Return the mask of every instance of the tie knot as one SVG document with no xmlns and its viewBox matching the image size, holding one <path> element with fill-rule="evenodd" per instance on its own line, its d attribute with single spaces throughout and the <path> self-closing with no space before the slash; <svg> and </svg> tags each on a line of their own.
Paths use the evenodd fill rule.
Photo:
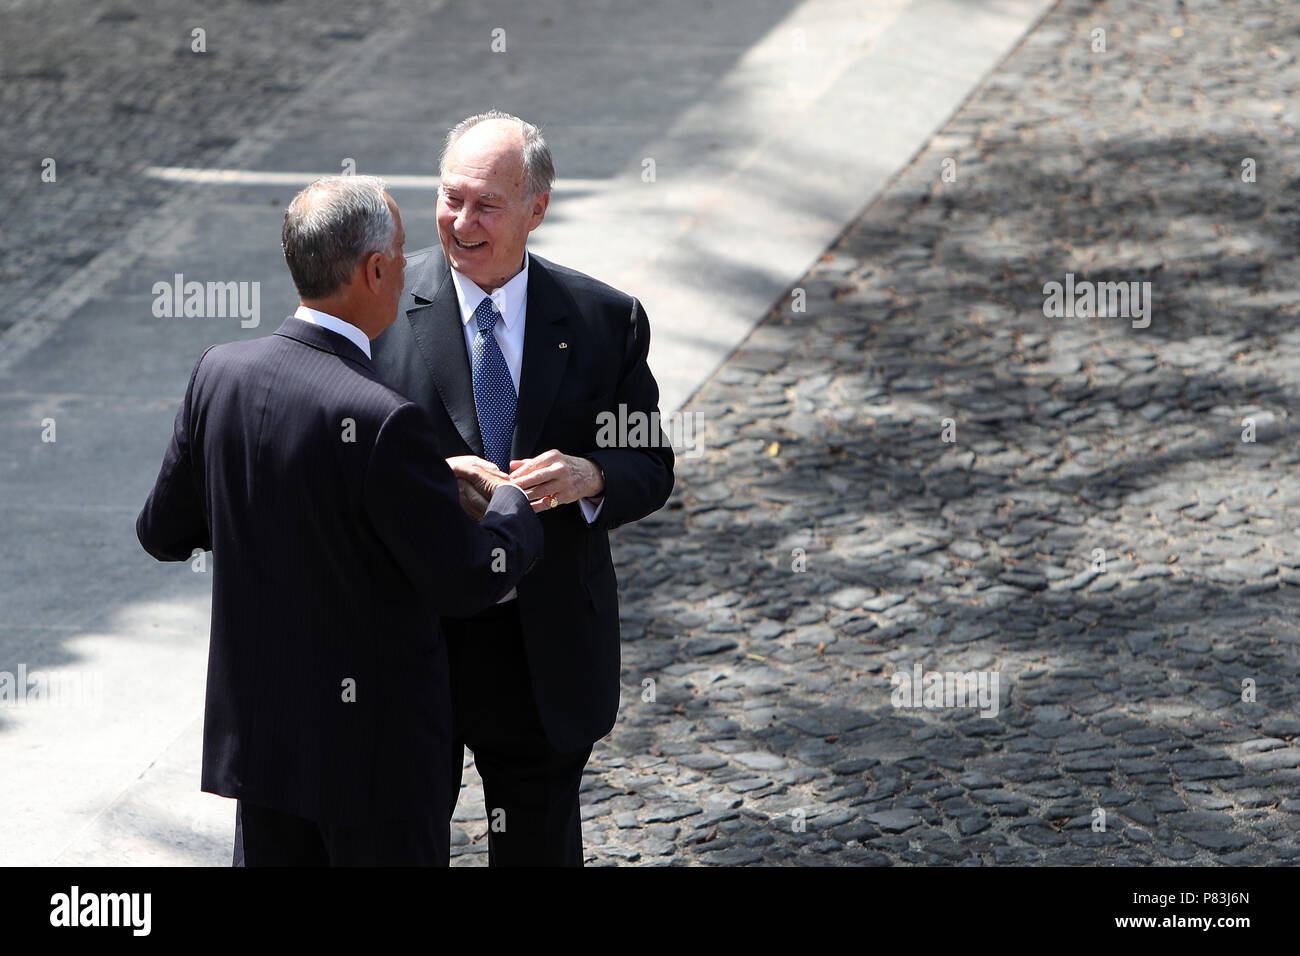
<svg viewBox="0 0 1300 956">
<path fill-rule="evenodd" d="M 482 332 L 487 332 L 493 329 L 500 314 L 491 298 L 486 296 L 479 304 L 474 312 L 478 330 Z"/>
</svg>

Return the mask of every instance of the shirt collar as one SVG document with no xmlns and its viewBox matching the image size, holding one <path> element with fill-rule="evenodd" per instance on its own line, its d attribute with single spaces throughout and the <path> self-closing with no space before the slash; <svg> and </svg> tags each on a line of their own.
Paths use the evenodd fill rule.
<svg viewBox="0 0 1300 956">
<path fill-rule="evenodd" d="M 524 305 L 526 298 L 530 260 L 526 248 L 523 268 L 491 296 L 502 316 L 503 324 L 511 332 L 524 315 Z M 483 299 L 490 297 L 476 283 L 449 266 L 453 280 L 461 313 L 462 323 L 467 326 L 474 320 L 475 311 Z"/>
<path fill-rule="evenodd" d="M 294 317 L 311 323 L 344 336 L 354 343 L 368 358 L 372 358 L 369 338 L 359 328 L 335 316 L 300 305 L 294 313 Z"/>
</svg>

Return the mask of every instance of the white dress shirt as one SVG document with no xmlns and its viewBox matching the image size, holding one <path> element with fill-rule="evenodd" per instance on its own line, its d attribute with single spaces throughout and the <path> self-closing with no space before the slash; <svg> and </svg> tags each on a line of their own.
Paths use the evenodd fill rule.
<svg viewBox="0 0 1300 956">
<path fill-rule="evenodd" d="M 474 340 L 478 332 L 475 311 L 484 298 L 491 298 L 503 319 L 494 327 L 494 335 L 508 367 L 517 396 L 519 390 L 526 321 L 526 301 L 530 262 L 526 249 L 524 265 L 520 272 L 489 296 L 477 284 L 452 268 L 451 272 L 461 313 L 466 347 L 472 369 Z M 597 505 L 584 498 L 577 501 L 588 524 L 596 520 L 603 506 L 603 498 Z"/>
<path fill-rule="evenodd" d="M 300 305 L 294 314 L 295 318 L 317 325 L 344 336 L 358 346 L 368 358 L 372 358 L 369 338 L 357 327 L 332 315 Z"/>
</svg>

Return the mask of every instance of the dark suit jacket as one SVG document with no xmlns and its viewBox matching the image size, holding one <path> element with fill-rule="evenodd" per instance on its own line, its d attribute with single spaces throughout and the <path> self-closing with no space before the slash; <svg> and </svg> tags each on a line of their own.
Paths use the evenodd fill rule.
<svg viewBox="0 0 1300 956">
<path fill-rule="evenodd" d="M 595 460 L 605 472 L 604 506 L 596 523 L 589 526 L 576 502 L 541 513 L 546 555 L 518 587 L 521 623 L 535 698 L 550 743 L 564 752 L 578 752 L 609 732 L 616 718 L 619 698 L 619 620 L 617 584 L 606 532 L 660 509 L 673 489 L 673 452 L 660 428 L 653 430 L 659 444 L 646 447 L 597 447 L 599 412 L 658 413 L 658 387 L 646 363 L 650 331 L 645 313 L 636 299 L 578 272 L 561 267 L 530 253 L 525 333 L 512 457 L 520 460 L 553 449 Z M 397 321 L 373 343 L 376 367 L 384 379 L 422 406 L 432 416 L 445 455 L 484 454 L 474 401 L 471 370 L 453 280 L 440 246 L 410 254 Z"/>
<path fill-rule="evenodd" d="M 426 413 L 382 382 L 365 354 L 344 336 L 290 317 L 273 336 L 209 348 L 195 366 L 157 482 L 136 523 L 140 543 L 158 560 L 188 560 L 195 548 L 213 551 L 213 594 L 201 788 L 319 821 L 362 824 L 378 816 L 403 819 L 439 812 L 449 798 L 450 712 L 446 654 L 437 615 L 474 613 L 500 598 L 538 558 L 541 526 L 518 490 L 498 489 L 481 524 L 469 519 L 458 503 L 457 487 Z M 355 682 L 355 702 L 344 701 L 347 681 Z M 504 559 L 504 573 L 493 568 L 494 558 Z"/>
</svg>

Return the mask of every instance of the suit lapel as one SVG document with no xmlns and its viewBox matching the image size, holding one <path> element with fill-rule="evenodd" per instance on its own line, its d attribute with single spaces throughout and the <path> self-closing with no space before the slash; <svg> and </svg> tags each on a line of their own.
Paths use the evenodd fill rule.
<svg viewBox="0 0 1300 956">
<path fill-rule="evenodd" d="M 446 410 L 460 435 L 475 455 L 484 456 L 484 450 L 474 400 L 472 378 L 457 297 L 450 271 L 441 253 L 437 251 L 429 256 L 425 267 L 412 284 L 412 303 L 405 311 L 415 339 Z"/>
<path fill-rule="evenodd" d="M 538 257 L 530 253 L 525 332 L 519 391 L 511 455 L 516 459 L 530 457 L 543 449 L 536 449 L 535 444 L 552 405 L 565 370 L 570 349 L 561 345 L 566 339 L 567 297 Z"/>
<path fill-rule="evenodd" d="M 465 443 L 477 456 L 485 455 L 474 400 L 472 373 L 465 345 L 463 324 L 451 272 L 440 250 L 431 253 L 424 267 L 411 281 L 411 302 L 406 311 L 413 335 L 447 412 Z M 567 297 L 541 259 L 530 253 L 524 344 L 511 454 L 516 460 L 536 454 L 535 445 L 564 374 L 570 349 L 560 347 L 566 340 Z"/>
</svg>

